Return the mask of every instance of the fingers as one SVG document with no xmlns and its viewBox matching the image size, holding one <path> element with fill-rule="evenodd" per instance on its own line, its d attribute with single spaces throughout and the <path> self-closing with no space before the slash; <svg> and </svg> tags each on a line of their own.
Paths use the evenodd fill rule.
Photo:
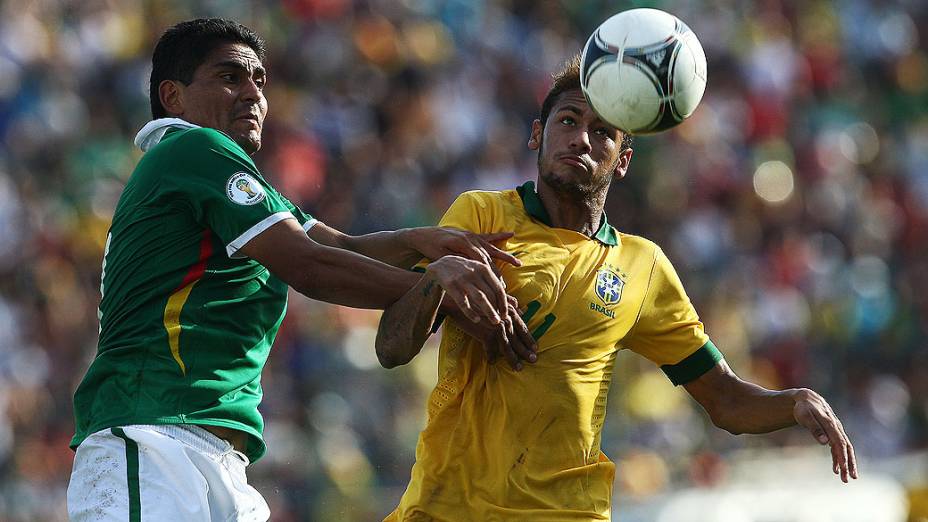
<svg viewBox="0 0 928 522">
<path fill-rule="evenodd" d="M 485 266 L 482 272 L 484 282 L 487 286 L 490 294 L 493 298 L 496 310 L 498 310 L 502 316 L 505 316 L 508 306 L 508 297 L 506 293 L 505 285 L 497 273 Z"/>
<path fill-rule="evenodd" d="M 848 465 L 849 473 L 852 478 L 857 479 L 858 477 L 858 472 L 856 456 L 855 451 L 853 446 L 848 439 L 847 445 L 848 457 Z"/>
<path fill-rule="evenodd" d="M 834 473 L 839 474 L 842 482 L 847 483 L 850 472 L 850 454 L 853 450 L 849 448 L 850 443 L 840 423 L 831 411 L 826 411 L 824 416 L 817 418 L 818 421 L 825 431 L 830 445 L 832 456 Z"/>
<path fill-rule="evenodd" d="M 537 348 L 534 340 L 519 314 L 519 310 L 514 306 L 510 306 L 506 315 L 501 323 L 495 327 L 477 326 L 478 331 L 468 330 L 476 337 L 481 340 L 488 361 L 491 365 L 500 357 L 504 358 L 509 366 L 515 371 L 522 371 L 525 362 L 534 363 L 537 359 Z"/>
<path fill-rule="evenodd" d="M 489 301 L 485 293 L 479 289 L 472 285 L 451 283 L 443 285 L 446 295 L 452 299 L 461 311 L 468 319 L 474 323 L 480 323 L 485 319 L 494 324 L 499 324 L 501 319 L 495 308 Z"/>
<path fill-rule="evenodd" d="M 522 263 L 519 259 L 489 243 L 483 243 L 482 247 L 490 257 L 510 264 L 517 267 L 522 265 Z"/>
<path fill-rule="evenodd" d="M 506 336 L 505 325 L 501 325 L 501 335 L 498 336 L 499 344 L 499 350 L 507 361 L 512 369 L 516 371 L 522 371 L 522 364 L 512 347 L 511 340 L 512 342 L 512 337 Z"/>
<path fill-rule="evenodd" d="M 511 231 L 502 231 L 498 232 L 483 234 L 479 234 L 476 236 L 485 241 L 491 243 L 511 238 L 515 233 Z"/>
<path fill-rule="evenodd" d="M 835 436 L 839 442 L 837 467 L 839 468 L 840 474 L 843 482 L 847 483 L 849 477 L 857 480 L 857 469 L 856 456 L 852 445 L 841 422 L 829 408 L 829 415 L 833 423 L 833 428 Z M 835 452 L 835 444 L 832 445 L 833 455 Z"/>
<path fill-rule="evenodd" d="M 485 318 L 493 325 L 500 324 L 507 308 L 507 299 L 503 285 L 486 264 L 456 256 L 446 256 L 430 264 L 427 270 L 435 275 L 440 285 L 459 308 L 465 317 L 475 323 L 481 322 L 481 318 Z"/>
<path fill-rule="evenodd" d="M 475 308 L 480 317 L 474 322 L 480 322 L 480 318 L 485 318 L 492 324 L 497 325 L 501 323 L 502 319 L 497 311 L 498 307 L 491 302 L 490 298 L 493 294 L 488 295 L 488 292 L 492 292 L 492 289 L 483 288 L 473 285 L 466 285 L 464 290 L 473 308 Z"/>
<path fill-rule="evenodd" d="M 483 248 L 478 244 L 468 242 L 461 247 L 460 251 L 463 256 L 474 261 L 478 261 L 489 265 L 493 263 L 490 257 L 484 248 Z"/>
<path fill-rule="evenodd" d="M 514 266 L 521 266 L 522 262 L 514 256 L 504 251 L 491 243 L 508 239 L 513 236 L 513 232 L 498 232 L 496 233 L 478 235 L 477 238 L 482 248 L 490 257 L 510 264 Z"/>
<path fill-rule="evenodd" d="M 452 299 L 463 314 L 473 323 L 479 323 L 481 320 L 481 315 L 470 305 L 470 301 L 467 295 L 456 292 L 446 287 L 445 289 L 446 295 Z"/>
<path fill-rule="evenodd" d="M 858 475 L 857 468 L 856 455 L 843 426 L 824 399 L 819 399 L 802 405 L 796 415 L 797 421 L 808 429 L 820 444 L 829 444 L 832 458 L 832 468 L 834 473 L 840 476 L 841 480 L 847 484 L 849 477 L 856 479 Z"/>
<path fill-rule="evenodd" d="M 511 321 L 512 327 L 512 332 L 510 335 L 510 342 L 514 351 L 523 360 L 533 363 L 537 361 L 537 346 L 535 341 L 521 317 L 517 307 L 511 306 L 509 310 L 508 317 Z"/>
</svg>

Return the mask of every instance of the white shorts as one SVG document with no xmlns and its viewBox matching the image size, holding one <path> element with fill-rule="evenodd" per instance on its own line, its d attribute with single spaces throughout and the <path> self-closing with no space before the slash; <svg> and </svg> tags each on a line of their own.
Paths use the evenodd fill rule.
<svg viewBox="0 0 928 522">
<path fill-rule="evenodd" d="M 216 521 L 267 521 L 270 515 L 267 504 L 259 492 L 247 484 L 245 469 L 248 463 L 247 457 L 234 449 L 228 442 L 197 426 L 189 425 L 134 425 L 102 430 L 91 435 L 77 448 L 67 494 L 68 512 L 71 521 L 169 522 Z"/>
</svg>

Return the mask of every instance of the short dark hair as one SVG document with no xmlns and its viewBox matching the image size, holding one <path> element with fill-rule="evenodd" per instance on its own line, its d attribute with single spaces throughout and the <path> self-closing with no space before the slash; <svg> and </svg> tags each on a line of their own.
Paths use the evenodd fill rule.
<svg viewBox="0 0 928 522">
<path fill-rule="evenodd" d="M 546 123 L 548 117 L 559 96 L 563 93 L 567 91 L 581 88 L 580 79 L 580 68 L 581 56 L 578 54 L 566 61 L 563 68 L 552 76 L 553 82 L 546 95 L 542 103 L 541 110 L 539 117 L 543 128 Z M 623 131 L 623 138 L 620 146 L 620 150 L 624 150 L 631 147 L 633 139 L 631 135 Z"/>
<path fill-rule="evenodd" d="M 216 47 L 225 43 L 240 43 L 251 47 L 262 62 L 266 56 L 266 43 L 257 33 L 245 26 L 233 21 L 216 18 L 208 18 L 181 22 L 170 28 L 161 36 L 153 52 L 150 82 L 150 100 L 152 116 L 159 119 L 168 115 L 160 102 L 159 85 L 165 80 L 175 80 L 189 86 L 196 70 Z"/>
</svg>

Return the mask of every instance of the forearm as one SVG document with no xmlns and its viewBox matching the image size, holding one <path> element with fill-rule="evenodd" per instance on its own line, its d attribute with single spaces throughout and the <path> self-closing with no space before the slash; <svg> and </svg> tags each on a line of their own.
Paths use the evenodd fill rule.
<svg viewBox="0 0 928 522">
<path fill-rule="evenodd" d="M 796 389 L 777 391 L 769 390 L 741 379 L 734 373 L 723 359 L 717 365 L 695 380 L 683 385 L 686 389 L 704 408 L 716 426 L 734 434 L 749 433 L 765 433 L 795 425 L 794 408 L 798 394 L 807 391 Z"/>
<path fill-rule="evenodd" d="M 415 229 L 402 229 L 394 231 L 382 231 L 356 236 L 345 236 L 343 241 L 344 247 L 355 252 L 378 260 L 396 267 L 405 268 L 410 268 L 423 258 L 422 254 L 411 247 L 407 239 L 411 234 L 415 234 Z"/>
<path fill-rule="evenodd" d="M 398 300 L 421 278 L 420 274 L 397 268 L 348 250 L 319 245 L 311 255 L 306 256 L 302 271 L 293 280 L 284 280 L 296 290 L 310 298 L 357 308 L 384 309 Z"/>
<path fill-rule="evenodd" d="M 742 381 L 739 391 L 734 392 L 727 406 L 723 408 L 713 417 L 713 421 L 717 426 L 734 434 L 741 434 L 746 433 L 755 434 L 766 433 L 796 425 L 794 414 L 795 396 L 803 390 L 793 389 L 778 391 L 769 390 L 755 384 Z"/>
<path fill-rule="evenodd" d="M 378 359 L 383 367 L 390 368 L 407 363 L 418 354 L 429 335 L 444 293 L 434 277 L 427 274 L 422 276 L 418 283 L 396 302 L 387 308 L 381 318 L 375 343 L 375 348 Z"/>
</svg>

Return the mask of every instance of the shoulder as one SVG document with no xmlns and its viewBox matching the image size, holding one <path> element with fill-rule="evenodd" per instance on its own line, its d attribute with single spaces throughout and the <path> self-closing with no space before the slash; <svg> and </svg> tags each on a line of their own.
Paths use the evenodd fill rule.
<svg viewBox="0 0 928 522">
<path fill-rule="evenodd" d="M 194 128 L 196 129 L 178 130 L 168 135 L 142 158 L 149 161 L 157 160 L 160 165 L 171 166 L 179 171 L 206 172 L 232 172 L 240 170 L 257 173 L 254 163 L 241 147 L 228 136 L 220 131 L 209 128 Z"/>
<path fill-rule="evenodd" d="M 243 150 L 228 136 L 222 132 L 215 129 L 207 128 L 197 128 L 178 131 L 172 135 L 164 139 L 162 143 L 167 145 L 169 144 L 176 148 L 187 149 L 204 149 L 208 150 L 212 149 L 227 150 L 245 155 Z"/>
<path fill-rule="evenodd" d="M 461 193 L 458 197 L 459 200 L 468 200 L 483 204 L 498 199 L 502 193 L 498 191 L 476 190 L 471 190 Z"/>
<path fill-rule="evenodd" d="M 521 204 L 519 196 L 515 190 L 496 191 L 478 190 L 472 190 L 461 193 L 455 201 L 455 205 L 467 204 L 474 207 L 478 208 L 482 211 L 493 210 L 498 210 L 505 211 L 510 208 L 515 204 Z"/>
<path fill-rule="evenodd" d="M 618 234 L 623 248 L 627 248 L 635 250 L 638 253 L 642 255 L 649 255 L 655 257 L 662 256 L 663 252 L 659 245 L 648 239 L 640 236 L 619 232 Z"/>
</svg>

